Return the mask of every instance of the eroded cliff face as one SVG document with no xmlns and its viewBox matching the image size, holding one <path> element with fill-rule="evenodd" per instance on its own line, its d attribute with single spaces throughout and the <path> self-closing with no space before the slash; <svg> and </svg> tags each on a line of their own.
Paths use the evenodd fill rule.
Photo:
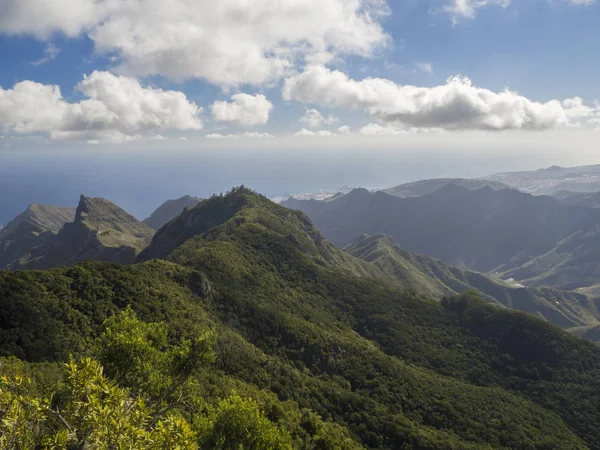
<svg viewBox="0 0 600 450">
<path fill-rule="evenodd" d="M 132 263 L 137 254 L 149 243 L 154 231 L 108 200 L 100 198 L 90 198 L 82 195 L 74 215 L 73 221 L 65 224 L 56 234 L 52 233 L 39 234 L 33 239 L 26 240 L 27 234 L 23 231 L 22 238 L 16 239 L 8 247 L 10 251 L 10 260 L 3 265 L 10 269 L 44 269 L 66 265 L 71 265 L 86 260 L 97 260 L 128 264 Z M 21 225 L 22 229 L 27 225 Z"/>
</svg>

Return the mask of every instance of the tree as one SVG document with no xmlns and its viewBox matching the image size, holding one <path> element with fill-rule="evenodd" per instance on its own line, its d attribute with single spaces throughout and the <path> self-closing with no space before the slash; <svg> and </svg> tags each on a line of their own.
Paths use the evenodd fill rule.
<svg viewBox="0 0 600 450">
<path fill-rule="evenodd" d="M 194 424 L 198 432 L 198 441 L 202 449 L 227 450 L 292 450 L 291 438 L 287 432 L 281 429 L 267 419 L 253 400 L 240 398 L 235 392 L 227 398 L 222 400 L 215 406 L 210 408 L 207 415 L 199 418 Z"/>
<path fill-rule="evenodd" d="M 191 390 L 188 386 L 196 372 L 214 361 L 215 355 L 212 349 L 215 339 L 214 333 L 208 332 L 193 340 L 183 339 L 176 345 L 169 345 L 166 325 L 161 323 L 146 323 L 138 319 L 134 311 L 129 308 L 120 314 L 109 318 L 105 323 L 106 328 L 101 338 L 98 352 L 100 360 L 110 378 L 138 395 L 144 395 L 151 406 L 161 412 L 180 406 Z"/>
<path fill-rule="evenodd" d="M 78 363 L 72 361 L 67 365 L 65 385 L 59 396 L 60 400 L 55 404 L 48 399 L 29 395 L 27 387 L 28 380 L 18 375 L 11 377 L 4 376 L 0 378 L 0 448 L 23 449 L 41 447 L 51 449 L 77 448 L 84 449 L 124 449 L 139 448 L 156 450 L 167 448 L 183 450 L 192 450 L 197 448 L 195 433 L 185 419 L 174 414 L 169 414 L 162 417 L 153 417 L 153 412 L 140 397 L 132 397 L 128 392 L 106 377 L 99 362 L 85 357 Z"/>
</svg>

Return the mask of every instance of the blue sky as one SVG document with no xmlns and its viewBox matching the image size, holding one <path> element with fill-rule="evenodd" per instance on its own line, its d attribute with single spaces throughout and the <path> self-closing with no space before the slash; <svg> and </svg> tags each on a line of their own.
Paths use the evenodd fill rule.
<svg viewBox="0 0 600 450">
<path fill-rule="evenodd" d="M 0 127 L 5 143 L 36 137 L 41 142 L 111 143 L 161 137 L 223 137 L 247 139 L 251 137 L 289 136 L 305 128 L 305 135 L 381 134 L 402 136 L 407 133 L 452 132 L 468 130 L 544 130 L 579 127 L 592 128 L 600 124 L 600 111 L 596 106 L 600 68 L 597 45 L 600 40 L 600 2 L 569 0 L 416 0 L 396 1 L 368 0 L 280 1 L 276 9 L 269 0 L 253 2 L 225 0 L 219 9 L 207 2 L 187 0 L 137 0 L 133 2 L 88 0 L 3 0 L 0 10 L 0 96 Z M 327 70 L 308 76 L 285 96 L 283 87 L 316 67 Z M 470 85 L 461 78 L 451 87 L 446 80 L 458 75 L 471 79 Z M 61 99 L 52 98 L 53 85 L 60 87 Z M 54 108 L 53 121 L 39 115 Z M 214 102 L 221 102 L 221 114 L 214 113 Z M 512 96 L 497 97 L 508 87 Z M 346 75 L 348 83 L 338 83 L 339 75 Z M 361 82 L 366 78 L 377 79 L 380 83 Z M 323 89 L 333 93 L 331 98 L 323 97 Z M 301 121 L 307 110 L 314 110 Z"/>
</svg>

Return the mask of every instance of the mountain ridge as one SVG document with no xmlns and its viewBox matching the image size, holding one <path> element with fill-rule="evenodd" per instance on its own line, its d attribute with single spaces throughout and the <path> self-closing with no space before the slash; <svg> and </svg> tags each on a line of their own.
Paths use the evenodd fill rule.
<svg viewBox="0 0 600 450">
<path fill-rule="evenodd" d="M 502 280 L 485 274 L 455 268 L 431 257 L 410 252 L 395 242 L 387 235 L 372 236 L 363 235 L 343 249 L 347 252 L 362 260 L 374 263 L 383 271 L 391 275 L 385 279 L 398 278 L 400 282 L 395 285 L 404 289 L 409 289 L 432 298 L 440 299 L 445 296 L 459 294 L 474 289 L 488 302 L 499 306 L 530 313 L 567 329 L 580 326 L 593 326 L 599 324 L 600 315 L 595 304 L 587 296 L 573 292 L 568 292 L 547 288 L 540 289 L 511 286 Z"/>
<path fill-rule="evenodd" d="M 82 194 L 72 222 L 66 222 L 59 231 L 46 239 L 24 250 L 17 260 L 10 263 L 5 267 L 12 269 L 46 269 L 66 265 L 71 265 L 87 259 L 119 262 L 125 264 L 132 263 L 138 252 L 145 247 L 154 233 L 151 229 L 111 202 L 102 198 L 90 198 Z"/>
<path fill-rule="evenodd" d="M 55 233 L 59 231 L 65 223 L 73 220 L 75 216 L 75 208 L 67 207 L 61 207 L 49 205 L 31 204 L 27 209 L 12 220 L 0 231 L 0 240 L 6 239 L 12 232 L 13 234 L 22 222 L 26 222 L 39 229 L 39 232 L 50 231 Z"/>
<path fill-rule="evenodd" d="M 437 178 L 433 179 L 421 180 L 414 182 L 402 184 L 394 187 L 380 190 L 382 192 L 402 198 L 411 197 L 416 197 L 431 193 L 449 184 L 451 184 L 473 190 L 488 186 L 495 190 L 510 188 L 506 184 L 495 181 L 490 181 L 482 179 L 448 178 Z"/>
</svg>

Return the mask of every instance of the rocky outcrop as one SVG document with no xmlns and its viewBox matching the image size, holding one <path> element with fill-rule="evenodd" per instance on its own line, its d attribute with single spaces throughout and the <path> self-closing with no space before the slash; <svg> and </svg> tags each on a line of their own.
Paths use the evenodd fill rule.
<svg viewBox="0 0 600 450">
<path fill-rule="evenodd" d="M 57 234 L 41 236 L 15 259 L 16 252 L 12 252 L 10 261 L 5 264 L 6 269 L 46 269 L 59 266 L 72 265 L 85 260 L 93 260 L 106 261 L 124 264 L 129 264 L 133 262 L 140 251 L 149 244 L 154 231 L 108 200 L 100 198 L 90 198 L 82 195 L 74 215 L 74 220 L 64 225 Z"/>
</svg>

